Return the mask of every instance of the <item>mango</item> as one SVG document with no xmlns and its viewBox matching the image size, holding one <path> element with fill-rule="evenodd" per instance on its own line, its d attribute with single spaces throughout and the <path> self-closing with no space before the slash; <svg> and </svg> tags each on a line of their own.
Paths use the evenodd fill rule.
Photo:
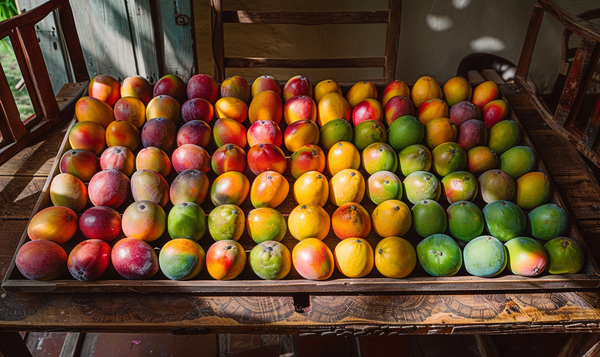
<svg viewBox="0 0 600 357">
<path fill-rule="evenodd" d="M 413 220 L 412 225 L 417 233 L 422 237 L 427 237 L 431 235 L 445 232 L 447 227 L 447 218 L 445 210 L 438 202 L 431 200 L 423 200 L 416 203 L 411 209 L 412 218 Z"/>
<path fill-rule="evenodd" d="M 242 148 L 234 144 L 226 144 L 226 145 L 219 147 L 213 154 L 211 158 L 211 168 L 218 176 L 226 172 L 231 171 L 244 172 L 246 168 L 246 154 Z"/>
<path fill-rule="evenodd" d="M 544 246 L 548 256 L 548 260 L 546 268 L 550 274 L 576 274 L 582 270 L 585 262 L 585 255 L 579 244 L 575 239 L 564 237 L 558 237 L 550 240 L 545 243 Z"/>
<path fill-rule="evenodd" d="M 388 136 L 390 146 L 397 152 L 399 152 L 409 146 L 421 143 L 425 134 L 425 128 L 422 122 L 413 116 L 407 115 L 396 119 L 389 125 Z"/>
<path fill-rule="evenodd" d="M 495 82 L 491 81 L 486 81 L 476 86 L 473 90 L 472 97 L 472 102 L 480 108 L 483 109 L 484 106 L 491 101 L 500 98 L 500 90 L 498 86 Z"/>
<path fill-rule="evenodd" d="M 279 124 L 283 116 L 283 103 L 279 94 L 271 90 L 266 90 L 255 95 L 252 100 L 248 109 L 248 118 L 251 124 L 258 120 L 272 120 Z"/>
<path fill-rule="evenodd" d="M 392 98 L 400 96 L 407 98 L 411 97 L 410 96 L 410 90 L 408 85 L 404 82 L 397 79 L 387 84 L 385 88 L 383 89 L 381 101 L 383 106 L 386 106 L 387 104 Z"/>
<path fill-rule="evenodd" d="M 276 241 L 264 241 L 257 245 L 251 250 L 249 258 L 251 268 L 259 278 L 267 280 L 277 280 L 285 278 L 288 275 L 292 265 L 292 258 L 289 249 L 283 244 Z"/>
<path fill-rule="evenodd" d="M 335 119 L 343 119 L 350 122 L 351 116 L 351 107 L 346 98 L 345 98 L 340 94 L 336 92 L 332 92 L 324 95 L 317 104 L 317 122 L 320 127 L 322 127 L 327 123 Z"/>
<path fill-rule="evenodd" d="M 503 243 L 491 236 L 481 236 L 472 240 L 464 247 L 463 254 L 463 259 L 465 268 L 469 274 L 481 277 L 492 277 L 501 273 L 505 268 L 508 261 L 507 250 Z"/>
<path fill-rule="evenodd" d="M 337 208 L 331 216 L 331 226 L 336 236 L 340 239 L 361 238 L 365 238 L 369 235 L 372 225 L 370 215 L 364 207 L 358 203 L 353 202 L 349 202 Z"/>
<path fill-rule="evenodd" d="M 545 173 L 535 171 L 525 174 L 516 180 L 515 189 L 513 200 L 518 206 L 525 210 L 531 210 L 545 203 L 551 198 L 552 188 L 549 177 Z"/>
<path fill-rule="evenodd" d="M 462 266 L 462 252 L 459 246 L 450 236 L 443 234 L 435 234 L 425 238 L 417 245 L 416 250 L 418 261 L 423 268 L 429 275 L 437 277 L 447 277 L 456 275 Z"/>
<path fill-rule="evenodd" d="M 196 169 L 207 173 L 211 168 L 211 159 L 207 150 L 199 146 L 192 144 L 184 144 L 173 151 L 171 158 L 172 165 L 176 172 L 179 173 L 185 170 L 192 169 Z M 150 149 L 148 147 L 144 150 Z"/>
<path fill-rule="evenodd" d="M 111 247 L 106 241 L 97 239 L 88 239 L 77 244 L 71 251 L 68 256 L 67 261 L 68 270 L 74 278 L 80 281 L 91 281 L 96 279 L 104 273 L 110 264 L 110 259 Z"/>
<path fill-rule="evenodd" d="M 327 155 L 326 166 L 328 173 L 333 176 L 343 169 L 352 169 L 357 170 L 360 168 L 361 160 L 361 156 L 358 150 L 351 142 L 344 141 L 340 141 L 331 147 Z"/>
<path fill-rule="evenodd" d="M 259 208 L 255 208 L 248 212 L 246 220 L 246 229 L 248 234 L 253 241 L 259 244 L 266 241 L 281 241 L 287 232 L 287 224 L 285 219 L 279 211 L 273 208 L 267 207 L 263 207 Z"/>
<path fill-rule="evenodd" d="M 197 98 L 201 98 L 205 99 L 214 105 L 218 98 L 219 94 L 219 88 L 217 83 L 211 75 L 205 74 L 194 74 L 189 80 L 186 87 L 187 97 L 190 99 Z"/>
<path fill-rule="evenodd" d="M 315 145 L 319 143 L 320 139 L 320 130 L 317 124 L 309 120 L 300 120 L 286 127 L 283 136 L 284 144 L 288 151 L 294 152 L 303 146 L 311 144 Z M 344 119 L 342 121 L 347 123 Z"/>
<path fill-rule="evenodd" d="M 428 121 L 424 126 L 424 142 L 427 147 L 432 150 L 437 146 L 446 142 L 452 142 L 456 141 L 458 131 L 456 126 L 450 119 L 446 118 L 438 118 Z"/>
<path fill-rule="evenodd" d="M 185 238 L 195 241 L 199 241 L 205 234 L 207 229 L 207 220 L 205 212 L 197 203 L 191 202 L 184 202 L 172 207 L 167 216 L 167 229 L 169 234 L 172 239 Z"/>
<path fill-rule="evenodd" d="M 509 201 L 500 200 L 489 203 L 483 208 L 482 212 L 484 216 L 487 230 L 491 235 L 500 240 L 505 242 L 522 235 L 525 230 L 527 220 L 525 215 L 519 206 Z"/>
<path fill-rule="evenodd" d="M 166 277 L 172 280 L 188 280 L 193 278 L 198 275 L 204 266 L 205 254 L 204 250 L 197 242 L 183 238 L 179 238 L 166 242 L 161 249 L 158 257 L 159 265 L 161 270 Z"/>
<path fill-rule="evenodd" d="M 206 174 L 199 170 L 189 169 L 191 170 L 184 170 L 175 177 L 170 185 L 169 192 L 170 201 L 174 206 L 186 202 L 192 202 L 201 205 L 205 200 L 207 196 L 209 187 L 209 180 Z"/>
<path fill-rule="evenodd" d="M 536 168 L 537 164 L 536 156 L 533 150 L 527 146 L 516 146 L 509 149 L 500 156 L 499 161 L 499 168 L 510 175 L 515 180 L 527 173 L 531 172 Z"/>
<path fill-rule="evenodd" d="M 159 148 L 166 152 L 170 150 L 175 143 L 178 130 L 173 122 L 165 118 L 155 118 L 148 121 L 143 127 L 140 134 L 142 146 L 147 147 L 151 146 Z"/>
<path fill-rule="evenodd" d="M 234 97 L 240 99 L 246 103 L 249 103 L 251 94 L 251 90 L 250 86 L 246 80 L 242 77 L 237 75 L 233 75 L 228 77 L 221 83 L 220 90 L 221 97 Z"/>
<path fill-rule="evenodd" d="M 335 263 L 333 254 L 327 245 L 317 238 L 307 238 L 296 244 L 292 251 L 292 259 L 293 265 L 296 270 L 303 278 L 311 280 L 326 280 L 333 274 L 335 267 Z"/>
<path fill-rule="evenodd" d="M 84 236 L 89 239 L 98 239 L 106 241 L 110 241 L 118 237 L 121 232 L 121 214 L 114 209 L 106 206 L 93 206 L 84 211 L 79 220 L 79 229 Z"/>
<path fill-rule="evenodd" d="M 329 196 L 330 202 L 339 207 L 344 204 L 350 202 L 355 202 L 360 203 L 363 199 L 366 187 L 364 177 L 359 171 L 352 169 L 345 169 L 340 171 L 330 179 L 329 184 Z"/>
<path fill-rule="evenodd" d="M 381 142 L 377 142 L 372 144 L 371 144 L 364 149 L 361 154 L 361 164 L 363 169 L 370 175 L 380 171 L 388 171 L 395 172 L 398 165 L 398 158 L 393 148 L 388 144 Z"/>
<path fill-rule="evenodd" d="M 328 93 L 335 92 L 342 95 L 342 90 L 338 83 L 331 79 L 326 79 L 319 82 L 314 88 L 313 94 L 315 103 L 319 103 L 321 99 L 324 95 Z"/>
<path fill-rule="evenodd" d="M 433 98 L 426 101 L 421 104 L 418 108 L 416 116 L 420 121 L 424 124 L 431 120 L 444 117 L 444 118 L 448 118 L 448 104 L 441 99 L 437 98 Z"/>
<path fill-rule="evenodd" d="M 105 128 L 93 121 L 84 121 L 75 123 L 69 130 L 68 138 L 71 149 L 82 149 L 90 151 L 96 155 L 100 155 L 106 147 L 105 132 Z"/>
<path fill-rule="evenodd" d="M 62 275 L 67 269 L 67 254 L 63 248 L 58 244 L 48 240 L 37 240 L 27 242 L 19 248 L 15 261 L 16 266 L 20 273 L 27 279 L 45 281 L 54 279 Z"/>
<path fill-rule="evenodd" d="M 424 171 L 417 171 L 407 175 L 403 182 L 407 199 L 413 204 L 426 199 L 437 201 L 441 194 L 441 186 L 438 178 L 432 173 Z"/>
<path fill-rule="evenodd" d="M 374 120 L 368 120 L 361 123 L 354 128 L 353 142 L 356 147 L 359 151 L 363 150 L 369 145 L 376 142 L 387 142 L 387 132 L 385 126 L 380 121 Z"/>
<path fill-rule="evenodd" d="M 562 236 L 568 230 L 568 219 L 567 214 L 564 209 L 557 205 L 552 203 L 539 206 L 532 210 L 528 214 L 528 221 L 530 230 L 533 237 L 539 239 L 546 241 Z"/>
<path fill-rule="evenodd" d="M 248 107 L 246 103 L 242 100 L 238 98 L 234 97 L 221 97 L 215 102 L 214 106 L 216 118 L 229 118 L 237 121 L 243 123 L 247 119 L 248 115 Z"/>
<path fill-rule="evenodd" d="M 160 149 L 155 147 L 148 147 L 140 150 L 136 156 L 135 165 L 136 163 L 136 170 L 148 169 L 156 172 L 160 174 L 161 176 L 166 177 L 171 173 L 172 169 L 172 164 L 167 153 Z M 177 158 L 177 155 L 172 157 Z M 191 143 L 186 145 L 192 145 Z M 182 168 L 178 166 L 178 168 Z"/>
<path fill-rule="evenodd" d="M 75 106 L 75 115 L 78 122 L 86 121 L 90 121 L 98 123 L 104 128 L 108 127 L 109 124 L 114 121 L 114 111 L 112 107 L 106 103 L 93 97 L 84 96 L 78 100 Z"/>
<path fill-rule="evenodd" d="M 181 107 L 181 117 L 185 123 L 196 120 L 205 122 L 210 124 L 215 116 L 215 112 L 214 107 L 210 102 L 204 99 L 200 98 L 193 98 L 195 99 L 190 99 L 184 102 Z"/>
<path fill-rule="evenodd" d="M 113 169 L 119 170 L 129 177 L 132 175 L 135 170 L 135 157 L 131 151 L 125 147 L 119 146 L 114 146 L 103 151 L 99 161 L 102 170 Z"/>
<path fill-rule="evenodd" d="M 70 149 L 61 156 L 59 167 L 61 173 L 69 173 L 75 176 L 84 182 L 88 182 L 94 174 L 101 170 L 99 159 L 95 154 L 90 151 L 82 149 Z"/>
<path fill-rule="evenodd" d="M 467 170 L 472 174 L 477 177 L 483 173 L 483 172 L 497 168 L 498 164 L 498 157 L 496 153 L 487 146 L 477 146 L 467 150 Z"/>
<path fill-rule="evenodd" d="M 208 229 L 211 236 L 215 241 L 230 240 L 237 241 L 242 235 L 244 233 L 246 220 L 244 212 L 237 205 L 231 204 L 223 204 L 225 205 L 216 206 L 210 213 L 207 220 Z"/>
<path fill-rule="evenodd" d="M 385 124 L 389 127 L 395 120 L 406 115 L 415 116 L 415 110 L 414 105 L 408 96 L 398 96 L 390 99 L 384 107 L 384 120 Z"/>
<path fill-rule="evenodd" d="M 159 174 L 151 170 L 143 169 L 135 172 L 130 179 L 131 190 L 132 196 L 135 201 L 148 200 L 158 204 L 164 208 L 169 201 L 169 185 L 165 179 Z"/>
<path fill-rule="evenodd" d="M 300 75 L 295 75 L 288 80 L 285 84 L 282 90 L 282 97 L 284 102 L 288 102 L 291 98 L 302 95 L 312 98 L 313 94 L 313 88 L 308 78 L 304 76 Z"/>
<path fill-rule="evenodd" d="M 501 99 L 497 99 L 491 101 L 484 106 L 482 110 L 483 116 L 483 121 L 487 129 L 489 129 L 499 122 L 507 119 L 510 113 L 510 109 L 507 102 Z"/>
<path fill-rule="evenodd" d="M 326 151 L 330 150 L 333 145 L 341 141 L 352 142 L 353 138 L 354 130 L 351 124 L 347 120 L 339 118 L 341 119 L 334 119 L 328 122 L 320 128 L 319 133 L 319 139 L 318 143 L 321 148 Z"/>
<path fill-rule="evenodd" d="M 366 99 L 377 99 L 377 91 L 376 87 L 372 82 L 368 81 L 356 82 L 347 92 L 346 98 L 349 104 L 352 109 L 359 103 Z"/>
<path fill-rule="evenodd" d="M 468 120 L 472 119 L 476 119 L 483 120 L 481 109 L 470 101 L 462 101 L 455 104 L 450 108 L 449 113 L 449 119 L 458 127 Z"/>
<path fill-rule="evenodd" d="M 356 278 L 362 277 L 370 273 L 374 265 L 374 255 L 372 247 L 367 240 L 359 238 L 353 238 L 340 241 L 336 246 L 334 250 L 334 256 L 336 267 L 345 277 Z"/>
<path fill-rule="evenodd" d="M 454 238 L 462 241 L 467 242 L 481 235 L 485 227 L 485 222 L 483 214 L 476 204 L 469 201 L 458 201 L 449 206 L 446 211 L 447 215 L 449 232 Z"/>
<path fill-rule="evenodd" d="M 369 176 L 367 182 L 367 194 L 373 203 L 378 204 L 390 199 L 401 200 L 403 193 L 402 183 L 398 176 L 392 172 L 388 171 L 379 171 Z"/>
<path fill-rule="evenodd" d="M 32 217 L 27 227 L 27 231 L 28 237 L 32 240 L 48 240 L 60 244 L 65 243 L 71 239 L 77 231 L 78 223 L 77 215 L 71 208 L 60 206 L 50 206 L 39 211 Z"/>
<path fill-rule="evenodd" d="M 285 121 L 288 125 L 300 120 L 309 120 L 316 123 L 317 117 L 317 105 L 311 97 L 307 95 L 299 95 L 291 98 L 284 103 L 283 110 L 283 114 Z"/>
<path fill-rule="evenodd" d="M 146 121 L 146 111 L 145 104 L 140 100 L 136 98 L 132 97 L 125 97 L 121 98 L 115 103 L 113 111 L 114 117 L 116 121 L 125 121 L 129 122 L 135 126 L 139 131 Z"/>
<path fill-rule="evenodd" d="M 252 204 L 255 208 L 266 207 L 275 208 L 281 204 L 287 197 L 290 185 L 286 178 L 280 173 L 273 171 L 266 171 L 259 174 L 253 181 L 250 190 L 250 197 Z"/>
<path fill-rule="evenodd" d="M 212 136 L 212 128 L 205 122 L 201 120 L 191 120 L 182 125 L 177 132 L 176 136 L 176 140 L 177 146 L 181 146 L 185 144 L 192 144 L 197 145 L 203 147 L 207 147 L 211 140 Z"/>
<path fill-rule="evenodd" d="M 393 236 L 402 236 L 408 232 L 412 224 L 412 216 L 411 211 L 405 203 L 399 200 L 387 200 L 378 205 L 373 211 L 371 215 L 373 229 L 377 234 L 383 238 Z"/>
<path fill-rule="evenodd" d="M 457 142 L 464 150 L 468 150 L 474 147 L 478 146 L 482 146 L 486 145 L 487 141 L 488 132 L 484 124 L 481 120 L 475 119 L 470 119 L 465 122 L 460 126 L 458 127 Z"/>
<path fill-rule="evenodd" d="M 98 75 L 93 77 L 88 86 L 88 92 L 89 96 L 97 99 L 106 103 L 112 107 L 120 97 L 120 93 L 121 85 L 115 78 L 109 75 Z"/>
<path fill-rule="evenodd" d="M 472 88 L 468 81 L 464 77 L 457 76 L 450 79 L 443 85 L 442 90 L 444 99 L 447 103 L 449 107 L 451 107 L 460 102 L 465 101 L 470 101 L 472 94 Z"/>
<path fill-rule="evenodd" d="M 519 126 L 514 120 L 503 120 L 498 123 L 489 129 L 488 140 L 488 147 L 498 155 L 501 155 L 509 149 L 519 144 L 521 140 L 521 131 Z"/>
<path fill-rule="evenodd" d="M 167 228 L 167 217 L 165 212 L 161 206 L 151 201 L 138 201 L 129 205 L 124 212 L 122 218 L 122 225 L 123 233 L 128 237 L 143 240 L 147 242 L 151 242 L 161 237 Z"/>
<path fill-rule="evenodd" d="M 167 95 L 172 97 L 177 100 L 178 104 L 183 104 L 187 99 L 186 87 L 186 83 L 178 76 L 174 74 L 167 74 L 160 78 L 155 84 L 152 92 L 153 98 L 162 95 Z"/>
<path fill-rule="evenodd" d="M 443 193 L 449 203 L 452 204 L 459 201 L 474 201 L 478 193 L 479 189 L 477 179 L 471 173 L 464 171 L 456 171 L 443 177 L 441 181 Z"/>
<path fill-rule="evenodd" d="M 230 171 L 218 176 L 215 180 L 214 180 L 210 189 L 210 194 L 211 200 L 215 206 L 227 204 L 241 205 L 247 197 L 250 190 L 250 183 L 248 179 L 244 174 L 234 171 Z"/>
<path fill-rule="evenodd" d="M 323 207 L 327 202 L 329 197 L 329 186 L 328 181 L 325 175 L 316 171 L 311 171 L 303 174 L 293 183 L 293 195 L 294 199 L 298 205 L 309 204 L 316 204 Z"/>
<path fill-rule="evenodd" d="M 302 147 L 297 150 L 290 156 L 288 168 L 293 178 L 296 179 L 306 172 L 313 171 L 324 172 L 326 165 L 326 157 L 321 148 L 318 145 L 310 144 Z"/>
<path fill-rule="evenodd" d="M 119 275 L 126 279 L 146 279 L 155 275 L 159 269 L 159 264 L 158 257 L 153 248 L 146 242 L 142 240 L 134 238 L 123 238 L 115 243 L 111 252 L 111 261 L 113 266 Z"/>
<path fill-rule="evenodd" d="M 412 88 L 411 93 L 411 99 L 417 109 L 420 105 L 428 100 L 436 98 L 442 99 L 443 97 L 442 89 L 438 83 L 435 79 L 429 76 L 421 76 L 415 83 Z"/>
<path fill-rule="evenodd" d="M 282 92 L 281 86 L 277 80 L 273 76 L 267 75 L 263 75 L 258 77 L 257 77 L 251 86 L 251 94 L 252 98 L 262 91 L 266 90 L 270 90 L 274 91 L 277 95 L 281 96 L 281 90 Z"/>
<path fill-rule="evenodd" d="M 206 254 L 206 264 L 208 272 L 214 279 L 221 280 L 230 280 L 236 278 L 244 269 L 247 259 L 246 254 L 242 246 L 234 240 L 220 240 L 211 245 Z"/>
<path fill-rule="evenodd" d="M 50 192 L 50 199 L 55 206 L 64 206 L 76 212 L 81 210 L 86 206 L 88 199 L 88 190 L 85 184 L 80 179 L 73 175 L 67 173 L 63 173 L 54 177 L 51 182 L 49 190 Z"/>
<path fill-rule="evenodd" d="M 141 140 L 141 136 L 139 131 L 134 125 L 129 122 L 121 121 L 112 121 L 108 126 L 105 133 L 106 137 L 106 143 L 108 147 L 118 146 L 122 146 L 126 147 L 131 151 L 135 151 L 140 146 Z"/>
<path fill-rule="evenodd" d="M 467 155 L 464 149 L 458 144 L 454 142 L 445 142 L 435 147 L 432 151 L 432 166 L 435 173 L 442 177 L 443 177 L 453 172 L 465 170 L 467 162 Z"/>
<path fill-rule="evenodd" d="M 508 253 L 508 266 L 513 274 L 524 276 L 536 276 L 542 274 L 546 267 L 548 262 L 548 256 L 546 250 L 539 242 L 532 238 L 526 237 L 517 237 L 505 243 Z"/>
<path fill-rule="evenodd" d="M 411 274 L 415 267 L 417 261 L 415 249 L 413 247 L 405 238 L 391 236 L 380 240 L 375 249 L 375 265 L 378 271 L 383 275 L 390 278 L 403 278 Z"/>
<path fill-rule="evenodd" d="M 295 207 L 290 213 L 288 217 L 288 227 L 291 235 L 298 240 L 301 241 L 306 239 L 315 238 L 322 241 L 328 234 L 331 226 L 331 220 L 329 215 L 323 207 L 313 204 L 303 204 Z"/>
<path fill-rule="evenodd" d="M 511 200 L 515 193 L 516 187 L 514 179 L 502 170 L 493 169 L 481 173 L 478 179 L 479 188 L 484 202 L 489 203 L 499 200 L 505 200 L 503 201 Z"/>
<path fill-rule="evenodd" d="M 146 120 L 148 121 L 155 118 L 162 117 L 166 118 L 172 121 L 176 124 L 178 124 L 180 120 L 181 116 L 181 104 L 174 98 L 168 95 L 158 95 L 153 98 L 146 106 Z"/>
<path fill-rule="evenodd" d="M 403 175 L 407 176 L 416 171 L 429 171 L 433 161 L 431 153 L 427 147 L 419 144 L 413 144 L 405 148 L 398 154 L 399 160 L 399 168 Z"/>
<path fill-rule="evenodd" d="M 153 86 L 149 83 L 147 79 L 141 76 L 132 76 L 128 77 L 122 82 L 120 90 L 121 98 L 128 97 L 132 97 L 140 100 L 144 105 L 144 109 L 146 104 L 152 99 L 153 95 Z M 145 112 L 144 115 L 145 118 Z"/>
<path fill-rule="evenodd" d="M 372 98 L 368 98 L 355 105 L 353 109 L 351 114 L 353 123 L 355 126 L 366 120 L 377 120 L 383 122 L 383 108 L 380 102 Z"/>
<path fill-rule="evenodd" d="M 130 196 L 130 180 L 125 174 L 118 170 L 114 169 L 108 169 L 99 172 L 93 176 L 88 185 L 88 192 L 90 200 L 94 206 L 107 206 L 115 209 L 121 206 Z"/>
<path fill-rule="evenodd" d="M 269 143 L 273 144 L 277 146 L 281 146 L 283 139 L 283 135 L 280 128 L 278 124 L 273 121 L 269 120 L 261 120 L 255 122 L 251 124 L 247 131 L 247 140 L 250 147 L 258 144 L 265 143 Z M 314 128 L 318 136 L 318 129 L 317 125 L 313 123 Z"/>
</svg>

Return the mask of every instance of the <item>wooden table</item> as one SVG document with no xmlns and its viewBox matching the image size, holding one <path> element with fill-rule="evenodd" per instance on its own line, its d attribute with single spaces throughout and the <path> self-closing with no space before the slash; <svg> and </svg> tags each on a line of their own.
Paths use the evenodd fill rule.
<svg viewBox="0 0 600 357">
<path fill-rule="evenodd" d="M 339 295 L 283 296 L 205 296 L 198 294 L 89 293 L 83 294 L 21 294 L 0 292 L 0 353 L 24 356 L 24 346 L 17 331 L 153 332 L 183 334 L 214 333 L 287 333 L 314 335 L 370 334 L 478 334 L 549 333 L 577 333 L 564 350 L 565 356 L 572 356 L 582 349 L 598 348 L 596 334 L 600 332 L 600 290 L 565 291 L 528 291 L 460 293 L 423 293 Z M 512 84 L 501 84 L 502 89 L 527 132 L 553 179 L 553 184 L 570 209 L 570 217 L 574 217 L 596 262 L 600 260 L 600 187 L 593 173 L 575 149 L 548 127 L 532 106 L 527 97 Z M 68 123 L 63 123 L 43 138 L 35 142 L 0 167 L 0 280 L 5 275 L 19 240 L 46 179 Z"/>
</svg>

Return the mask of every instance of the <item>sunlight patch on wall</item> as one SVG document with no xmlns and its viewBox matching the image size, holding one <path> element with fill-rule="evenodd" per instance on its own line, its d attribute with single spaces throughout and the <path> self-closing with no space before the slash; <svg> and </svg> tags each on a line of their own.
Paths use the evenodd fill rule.
<svg viewBox="0 0 600 357">
<path fill-rule="evenodd" d="M 455 8 L 461 10 L 459 9 L 463 9 L 471 4 L 471 0 L 452 0 L 452 4 L 454 7 Z"/>
<path fill-rule="evenodd" d="M 473 40 L 470 42 L 470 46 L 473 51 L 480 52 L 496 52 L 504 50 L 506 46 L 505 46 L 504 42 L 497 38 L 489 36 L 484 36 Z"/>
<path fill-rule="evenodd" d="M 428 27 L 432 30 L 436 32 L 440 32 L 445 31 L 449 29 L 453 26 L 453 20 L 447 16 L 443 16 L 428 14 L 426 17 L 426 22 Z"/>
</svg>

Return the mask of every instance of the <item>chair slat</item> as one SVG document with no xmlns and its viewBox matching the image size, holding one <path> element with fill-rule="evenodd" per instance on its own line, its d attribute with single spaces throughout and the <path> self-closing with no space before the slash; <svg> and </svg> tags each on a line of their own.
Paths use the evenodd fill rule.
<svg viewBox="0 0 600 357">
<path fill-rule="evenodd" d="M 253 11 L 222 11 L 223 23 L 263 24 L 284 24 L 307 25 L 344 24 L 388 23 L 389 17 L 389 11 L 369 11 L 347 12 L 275 12 Z"/>
<path fill-rule="evenodd" d="M 244 68 L 248 67 L 259 68 L 335 68 L 358 67 L 366 68 L 367 67 L 383 67 L 385 64 L 385 57 L 342 58 L 328 59 L 282 59 L 268 58 L 246 57 L 226 57 L 224 62 L 226 67 L 231 68 Z"/>
<path fill-rule="evenodd" d="M 3 109 L 3 113 L 4 119 L 0 125 L 0 130 L 2 133 L 3 142 L 10 142 L 15 141 L 23 137 L 27 133 L 24 126 L 20 119 L 20 115 L 8 82 L 8 81 L 5 73 L 0 63 L 0 96 L 2 100 L 1 104 Z"/>
</svg>

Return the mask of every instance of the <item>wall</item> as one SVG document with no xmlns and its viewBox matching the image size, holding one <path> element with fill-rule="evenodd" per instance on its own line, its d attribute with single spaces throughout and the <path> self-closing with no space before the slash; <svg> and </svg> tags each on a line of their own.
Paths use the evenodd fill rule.
<svg viewBox="0 0 600 357">
<path fill-rule="evenodd" d="M 412 83 L 422 75 L 429 75 L 442 82 L 455 75 L 458 64 L 463 57 L 473 52 L 487 52 L 495 54 L 517 63 L 535 0 L 431 0 L 425 1 L 405 0 L 403 4 L 401 32 L 396 77 Z M 384 49 L 384 28 L 371 25 L 359 30 L 356 25 L 337 26 L 327 25 L 318 27 L 314 31 L 302 26 L 278 26 L 256 25 L 246 34 L 237 24 L 225 27 L 226 51 L 227 56 L 243 55 L 261 56 L 264 52 L 281 57 L 324 56 L 328 53 L 364 55 L 369 53 L 382 56 Z M 549 92 L 555 79 L 560 59 L 560 38 L 563 28 L 556 20 L 547 15 L 538 40 L 530 74 L 542 92 Z M 276 3 L 266 0 L 247 2 L 240 0 L 225 1 L 224 9 L 273 10 L 274 5 L 281 10 L 316 11 L 376 9 L 387 9 L 387 0 L 363 1 L 359 0 L 303 1 L 301 8 L 297 1 L 283 0 Z M 210 39 L 210 0 L 194 1 L 196 48 L 198 72 L 212 74 L 213 66 Z M 379 74 L 370 69 L 355 71 L 341 70 L 301 71 L 314 82 L 327 78 L 350 84 Z M 251 82 L 260 74 L 271 74 L 283 81 L 296 74 L 300 70 L 241 69 L 232 74 L 242 75 Z M 599 5 L 596 0 L 554 0 L 558 4 L 574 14 Z"/>
</svg>

